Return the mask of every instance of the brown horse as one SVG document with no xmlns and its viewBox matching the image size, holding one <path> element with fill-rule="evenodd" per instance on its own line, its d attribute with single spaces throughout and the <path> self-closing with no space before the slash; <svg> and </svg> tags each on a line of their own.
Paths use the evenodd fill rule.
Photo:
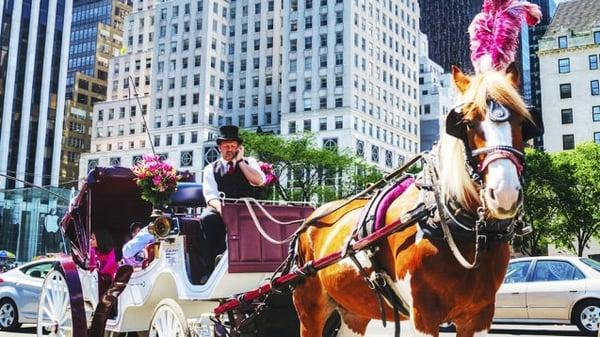
<svg viewBox="0 0 600 337">
<path fill-rule="evenodd" d="M 464 74 L 457 68 L 453 68 L 453 79 L 464 103 L 449 114 L 446 132 L 454 136 L 442 135 L 436 155 L 431 155 L 437 175 L 438 198 L 446 205 L 451 200 L 466 212 L 477 218 L 478 210 L 487 227 L 481 229 L 487 240 L 479 255 L 477 267 L 460 264 L 456 256 L 461 254 L 468 262 L 475 259 L 475 233 L 459 238 L 454 234 L 457 252 L 451 250 L 447 239 L 425 235 L 420 225 L 411 225 L 389 236 L 382 241 L 374 258 L 387 273 L 395 291 L 409 306 L 410 317 L 401 316 L 403 320 L 409 319 L 413 330 L 412 336 L 438 336 L 440 323 L 451 322 L 455 323 L 458 337 L 485 336 L 490 327 L 494 313 L 495 295 L 502 282 L 509 259 L 509 238 L 496 239 L 499 232 L 512 234 L 512 229 L 521 211 L 522 199 L 521 173 L 523 144 L 530 136 L 528 131 L 532 118 L 517 90 L 518 78 L 513 66 L 505 72 L 491 71 L 471 77 Z M 300 321 L 302 337 L 320 337 L 328 318 L 337 310 L 341 318 L 341 327 L 338 336 L 363 336 L 371 319 L 380 319 L 380 308 L 373 292 L 368 286 L 355 264 L 347 258 L 339 263 L 318 272 L 316 277 L 308 278 L 294 290 L 293 297 Z M 363 207 L 348 207 L 345 213 L 331 223 L 319 220 L 300 235 L 298 249 L 300 258 L 305 261 L 318 259 L 344 248 L 357 223 Z M 392 203 L 385 216 L 385 226 L 389 225 L 417 206 L 422 196 L 423 185 L 414 184 Z M 369 272 L 371 265 L 365 254 L 359 252 L 358 257 Z M 388 321 L 394 318 L 388 304 L 386 314 Z M 463 224 L 474 228 L 474 223 Z"/>
</svg>

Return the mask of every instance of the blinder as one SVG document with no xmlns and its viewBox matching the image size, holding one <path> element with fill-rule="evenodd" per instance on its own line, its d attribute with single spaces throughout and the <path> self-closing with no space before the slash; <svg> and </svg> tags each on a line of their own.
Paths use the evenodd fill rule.
<svg viewBox="0 0 600 337">
<path fill-rule="evenodd" d="M 464 104 L 461 104 L 451 109 L 446 118 L 446 133 L 449 135 L 462 140 L 466 140 L 466 126 L 464 122 L 463 115 L 461 110 Z M 542 136 L 544 132 L 542 117 L 537 111 L 536 107 L 530 107 L 529 111 L 533 118 L 533 122 L 527 119 L 524 120 L 522 126 L 522 133 L 523 141 L 527 141 L 534 138 Z M 491 120 L 497 122 L 502 122 L 508 120 L 511 114 L 509 109 L 502 105 L 494 101 L 490 101 L 489 106 L 488 113 Z"/>
</svg>

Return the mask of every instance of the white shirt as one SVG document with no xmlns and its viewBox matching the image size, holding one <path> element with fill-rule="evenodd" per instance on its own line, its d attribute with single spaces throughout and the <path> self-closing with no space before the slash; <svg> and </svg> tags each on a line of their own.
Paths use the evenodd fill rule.
<svg viewBox="0 0 600 337">
<path fill-rule="evenodd" d="M 124 258 L 131 258 L 144 249 L 148 244 L 152 243 L 156 240 L 154 236 L 148 232 L 148 227 L 146 226 L 139 231 L 136 235 L 123 246 L 122 250 Z"/>
<path fill-rule="evenodd" d="M 216 181 L 214 177 L 214 171 L 213 167 L 214 163 L 211 163 L 206 166 L 203 171 L 203 181 L 202 186 L 204 198 L 207 203 L 213 199 L 220 199 L 219 194 L 218 186 Z M 246 161 L 248 165 L 260 173 L 262 181 L 265 182 L 265 175 L 262 171 L 256 159 L 249 157 L 244 157 L 244 161 Z M 222 167 L 221 171 L 224 175 L 228 170 L 228 162 L 221 157 L 218 161 Z M 236 160 L 232 160 L 234 168 L 236 164 Z"/>
</svg>

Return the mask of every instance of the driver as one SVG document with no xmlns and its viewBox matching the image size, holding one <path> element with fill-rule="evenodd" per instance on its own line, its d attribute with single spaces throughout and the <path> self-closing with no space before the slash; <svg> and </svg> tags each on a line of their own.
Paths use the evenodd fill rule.
<svg viewBox="0 0 600 337">
<path fill-rule="evenodd" d="M 208 164 L 203 171 L 203 193 L 208 207 L 203 212 L 200 216 L 203 236 L 206 241 L 201 245 L 202 255 L 207 261 L 208 269 L 203 279 L 204 283 L 214 268 L 214 258 L 226 250 L 225 237 L 225 227 L 221 215 L 220 193 L 224 194 L 226 198 L 254 197 L 256 187 L 262 186 L 265 181 L 265 176 L 255 158 L 244 156 L 243 140 L 238 135 L 238 126 L 229 125 L 220 127 L 220 137 L 216 140 L 221 157 L 212 163 Z"/>
</svg>

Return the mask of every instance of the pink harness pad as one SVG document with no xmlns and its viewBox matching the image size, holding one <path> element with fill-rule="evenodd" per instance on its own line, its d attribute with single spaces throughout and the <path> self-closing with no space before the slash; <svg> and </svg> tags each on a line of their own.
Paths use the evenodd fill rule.
<svg viewBox="0 0 600 337">
<path fill-rule="evenodd" d="M 383 199 L 380 203 L 376 211 L 374 225 L 374 231 L 377 231 L 385 226 L 385 217 L 386 213 L 392 202 L 404 193 L 410 186 L 414 184 L 414 178 L 410 176 L 400 182 L 390 191 L 385 195 Z"/>
</svg>

